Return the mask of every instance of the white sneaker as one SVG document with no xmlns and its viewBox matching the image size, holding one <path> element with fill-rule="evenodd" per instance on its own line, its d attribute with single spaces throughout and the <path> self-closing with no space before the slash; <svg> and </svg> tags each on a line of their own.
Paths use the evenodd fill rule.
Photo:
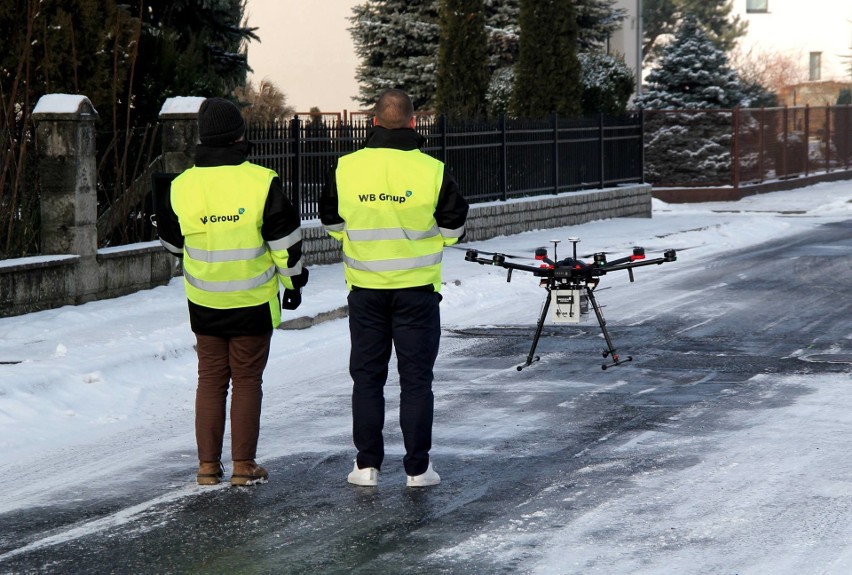
<svg viewBox="0 0 852 575">
<path fill-rule="evenodd" d="M 356 461 L 352 472 L 349 473 L 347 479 L 348 483 L 361 486 L 376 486 L 378 482 L 379 470 L 371 467 L 367 468 L 359 469 Z"/>
<path fill-rule="evenodd" d="M 440 483 L 441 479 L 438 473 L 433 469 L 431 461 L 426 471 L 422 474 L 415 476 L 407 476 L 407 487 L 423 487 L 436 485 Z"/>
</svg>

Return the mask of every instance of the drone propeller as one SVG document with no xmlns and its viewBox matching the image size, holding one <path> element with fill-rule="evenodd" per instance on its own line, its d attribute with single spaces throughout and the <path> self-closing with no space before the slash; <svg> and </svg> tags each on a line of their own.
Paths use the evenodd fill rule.
<svg viewBox="0 0 852 575">
<path fill-rule="evenodd" d="M 595 253 L 592 253 L 588 254 L 582 254 L 577 257 L 586 258 L 590 258 L 594 257 Z M 616 254 L 621 252 L 605 251 L 601 251 L 603 252 L 595 252 L 598 253 L 602 253 L 606 255 Z"/>
<path fill-rule="evenodd" d="M 520 256 L 502 253 L 503 252 L 493 252 L 481 250 L 477 248 L 464 247 L 464 246 L 453 245 L 448 247 L 455 249 L 463 250 L 467 251 L 471 249 L 474 249 L 477 253 L 492 256 L 497 255 L 501 255 L 506 258 L 513 259 L 532 259 L 528 256 Z"/>
<path fill-rule="evenodd" d="M 653 254 L 662 253 L 666 252 L 669 248 L 658 248 L 652 249 L 644 248 L 645 254 Z M 625 250 L 615 252 L 617 251 L 608 251 L 596 252 L 608 255 L 624 253 Z M 677 252 L 679 252 L 695 248 L 701 246 L 689 246 L 691 247 L 680 248 L 676 248 Z M 585 258 L 593 258 L 595 254 L 593 253 L 581 255 L 578 257 Z"/>
</svg>

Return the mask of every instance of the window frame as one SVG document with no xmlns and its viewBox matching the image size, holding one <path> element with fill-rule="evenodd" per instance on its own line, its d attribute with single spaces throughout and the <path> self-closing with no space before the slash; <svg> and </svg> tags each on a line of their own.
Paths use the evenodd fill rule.
<svg viewBox="0 0 852 575">
<path fill-rule="evenodd" d="M 820 51 L 809 52 L 809 81 L 821 81 L 822 52 Z"/>
<path fill-rule="evenodd" d="M 749 14 L 753 14 L 768 13 L 769 9 L 768 5 L 770 0 L 746 0 L 746 12 Z"/>
</svg>

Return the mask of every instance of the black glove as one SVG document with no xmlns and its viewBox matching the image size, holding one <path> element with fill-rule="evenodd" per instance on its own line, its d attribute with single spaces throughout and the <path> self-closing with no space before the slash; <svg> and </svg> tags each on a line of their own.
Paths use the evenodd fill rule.
<svg viewBox="0 0 852 575">
<path fill-rule="evenodd" d="M 292 278 L 292 282 L 295 289 L 300 289 L 306 285 L 307 285 L 309 277 L 309 271 L 307 267 L 303 267 L 302 271 L 299 275 Z"/>
<path fill-rule="evenodd" d="M 298 308 L 302 301 L 301 290 L 308 282 L 309 274 L 308 268 L 305 267 L 298 276 L 293 276 L 292 281 L 294 289 L 285 289 L 282 300 L 282 309 L 294 310 Z"/>
<path fill-rule="evenodd" d="M 301 293 L 301 289 L 295 290 L 291 290 L 285 289 L 283 294 L 282 303 L 282 308 L 289 310 L 294 310 L 298 308 L 301 303 L 302 299 Z"/>
</svg>

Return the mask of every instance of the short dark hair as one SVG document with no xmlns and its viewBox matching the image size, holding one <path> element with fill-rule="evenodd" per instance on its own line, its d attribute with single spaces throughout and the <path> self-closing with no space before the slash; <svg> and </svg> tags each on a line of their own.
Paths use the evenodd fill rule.
<svg viewBox="0 0 852 575">
<path fill-rule="evenodd" d="M 396 129 L 408 127 L 411 119 L 414 115 L 414 109 L 410 98 L 407 93 L 398 89 L 388 89 L 380 95 L 374 109 L 374 111 L 378 124 L 386 128 L 392 129 Z"/>
</svg>

